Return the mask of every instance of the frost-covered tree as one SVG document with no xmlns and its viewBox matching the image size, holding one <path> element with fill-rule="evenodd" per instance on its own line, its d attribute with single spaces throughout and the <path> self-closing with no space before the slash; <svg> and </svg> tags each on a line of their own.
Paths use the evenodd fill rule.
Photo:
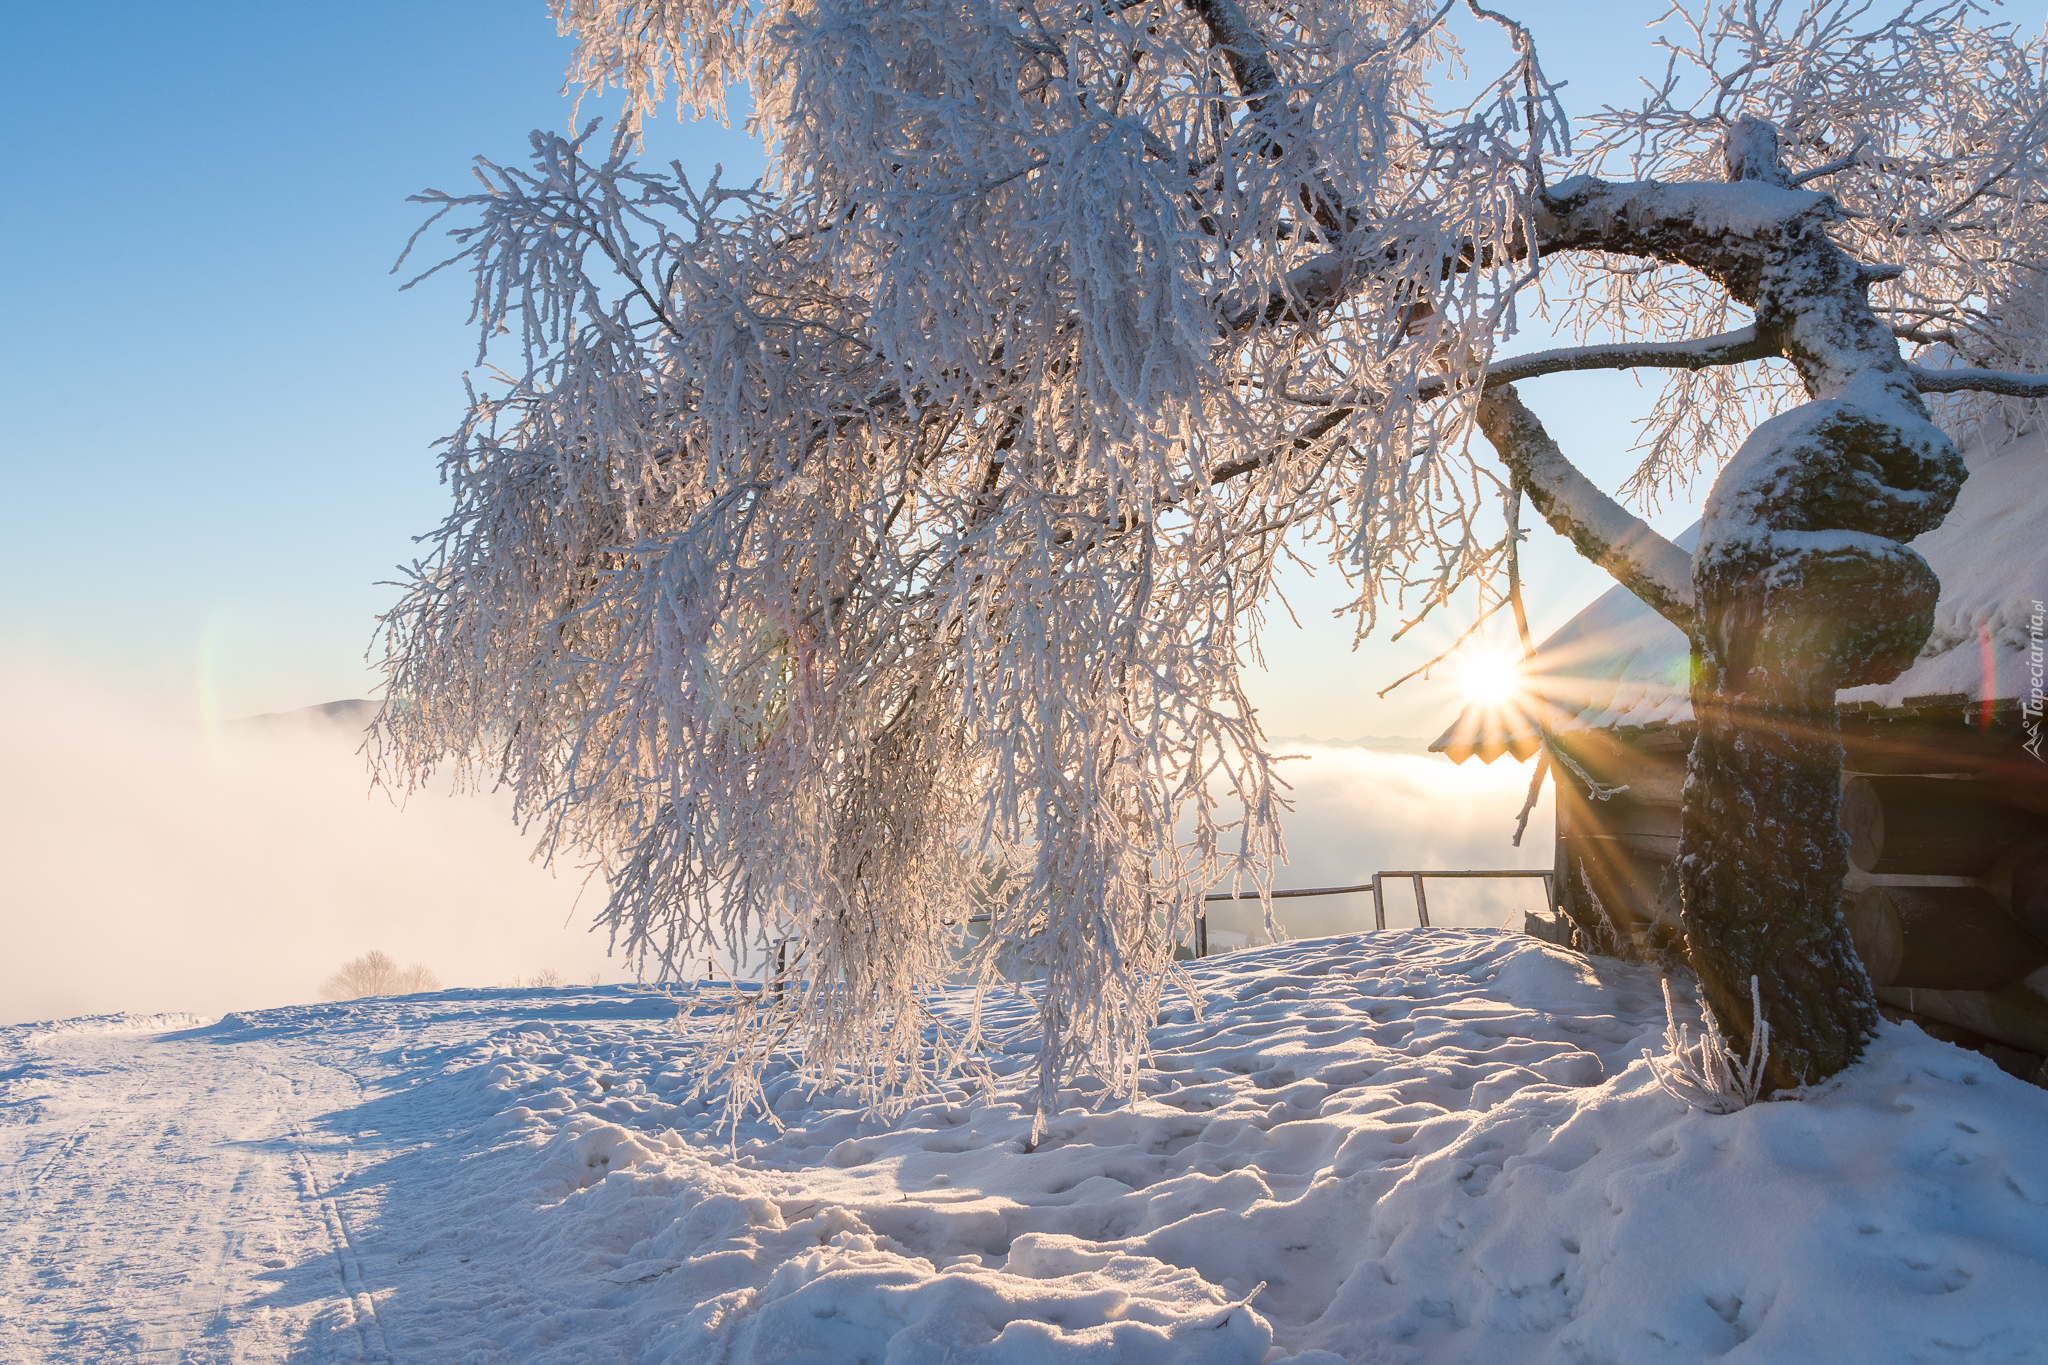
<svg viewBox="0 0 2048 1365">
<path fill-rule="evenodd" d="M 441 983 L 431 970 L 420 964 L 404 967 L 381 950 L 372 950 L 344 963 L 322 986 L 323 998 L 340 1001 L 376 996 L 408 994 L 437 991 Z"/>
<path fill-rule="evenodd" d="M 1745 1043 L 1758 977 L 1776 1087 L 1824 1078 L 1854 1059 L 1879 1016 L 1841 920 L 1835 688 L 1895 676 L 1928 636 L 1937 583 L 1904 542 L 1942 521 L 1965 471 L 1921 395 L 1972 390 L 2039 398 L 2041 267 L 2048 240 L 2048 91 L 2042 43 L 1961 0 L 1919 2 L 1886 19 L 1863 3 L 1703 3 L 1667 16 L 1668 63 L 1637 104 L 1570 123 L 1525 28 L 1468 0 L 801 0 L 553 0 L 586 87 L 621 86 L 630 112 L 614 140 L 535 135 L 530 165 L 481 164 L 475 192 L 424 196 L 451 223 L 498 380 L 477 391 L 444 460 L 456 507 L 388 625 L 391 766 L 413 776 L 452 759 L 512 788 L 550 847 L 594 854 L 609 885 L 613 932 L 650 972 L 683 974 L 787 938 L 785 985 L 736 1015 L 732 1061 L 797 1036 L 810 1066 L 888 1092 L 919 1083 L 930 1055 L 919 991 L 954 970 L 960 920 L 994 915 L 975 949 L 986 973 L 1025 942 L 1044 975 L 1042 1087 L 1087 1068 L 1126 1082 L 1203 890 L 1266 871 L 1280 843 L 1277 781 L 1239 682 L 1279 562 L 1311 549 L 1349 576 L 1358 635 L 1504 570 L 1503 499 L 1525 496 L 1560 530 L 1693 637 L 1701 734 L 1690 764 L 1682 872 L 1689 954 L 1726 1035 Z M 1711 474 L 1704 536 L 1690 560 L 1578 473 L 1510 386 L 1569 369 L 1669 370 L 1633 496 Z M 638 163 L 632 136 L 659 107 L 719 116 L 734 85 L 748 87 L 771 174 L 743 190 Z M 1583 345 L 1513 356 L 1500 348 L 1537 306 Z"/>
</svg>

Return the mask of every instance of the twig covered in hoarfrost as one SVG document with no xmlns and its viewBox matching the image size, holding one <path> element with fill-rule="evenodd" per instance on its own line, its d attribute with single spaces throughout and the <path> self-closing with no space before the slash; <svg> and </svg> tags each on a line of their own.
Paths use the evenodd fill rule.
<svg viewBox="0 0 2048 1365">
<path fill-rule="evenodd" d="M 1144 1057 L 1144 1033 L 1207 887 L 1270 875 L 1284 800 L 1240 679 L 1278 563 L 1320 545 L 1350 581 L 1359 637 L 1390 611 L 1411 625 L 1505 563 L 1490 470 L 1464 439 L 1497 345 L 1559 262 L 1651 260 L 1584 317 L 1616 340 L 1707 341 L 1528 361 L 1521 373 L 1621 363 L 1727 366 L 1752 348 L 1719 286 L 1647 289 L 1729 234 L 1817 222 L 1818 194 L 1574 181 L 1570 130 L 1528 30 L 1472 5 L 1507 48 L 1494 76 L 1447 84 L 1487 54 L 1459 48 L 1438 0 L 1080 0 L 1066 5 L 824 0 L 778 10 L 724 0 L 554 0 L 553 13 L 578 44 L 572 80 L 625 90 L 630 116 L 609 144 L 536 133 L 526 166 L 481 162 L 473 191 L 423 194 L 473 278 L 480 344 L 507 372 L 478 389 L 442 460 L 455 503 L 387 618 L 386 772 L 401 785 L 451 761 L 473 780 L 509 785 L 545 849 L 593 859 L 617 943 L 654 980 L 715 958 L 732 971 L 784 936 L 804 945 L 780 990 L 735 1013 L 721 1056 L 745 1083 L 774 1047 L 888 1105 L 982 1041 L 932 1038 L 919 993 L 965 968 L 991 987 L 1024 942 L 1040 965 L 1041 1099 L 1082 1069 L 1127 1089 Z M 1935 165 L 1926 135 L 1820 121 L 1806 169 L 1839 159 L 1843 135 L 1869 142 L 1829 183 L 1895 186 L 1829 230 L 1873 233 L 1876 212 L 1906 225 L 1908 278 L 1877 286 L 1923 326 L 1978 331 L 1943 299 L 2000 300 L 2038 234 L 2033 143 L 1958 152 L 1935 211 L 1888 158 L 1903 137 L 1915 167 Z M 772 161 L 764 184 L 735 189 L 634 161 L 630 133 L 666 99 L 712 114 L 743 79 Z M 1720 135 L 1667 100 L 1606 131 L 1685 172 Z M 2035 61 L 2036 49 L 1992 36 L 1971 51 Z M 978 946 L 956 935 L 970 908 L 994 917 Z M 1721 101 L 1777 103 L 1760 77 Z M 1969 234 L 1995 208 L 2008 246 Z M 1712 385 L 1682 391 L 1680 407 L 1726 400 Z M 2031 110 L 2041 84 L 2031 73 L 2011 98 Z M 1933 86 L 1908 72 L 1894 102 Z M 1941 51 L 1962 81 L 1961 39 Z"/>
<path fill-rule="evenodd" d="M 1720 1030 L 1711 1011 L 1703 1012 L 1703 1036 L 1694 1042 L 1687 1027 L 1680 1023 L 1668 976 L 1662 982 L 1667 1018 L 1665 1053 L 1661 1058 L 1644 1048 L 1643 1053 L 1661 1087 L 1688 1106 L 1723 1115 L 1752 1105 L 1762 1093 L 1769 1054 L 1769 1024 L 1765 1021 L 1758 978 L 1750 978 L 1753 1017 L 1748 1052 L 1739 1060 Z"/>
</svg>

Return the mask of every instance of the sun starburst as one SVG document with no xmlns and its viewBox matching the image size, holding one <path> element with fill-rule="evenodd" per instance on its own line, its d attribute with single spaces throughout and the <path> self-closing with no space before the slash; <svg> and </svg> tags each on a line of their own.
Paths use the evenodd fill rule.
<svg viewBox="0 0 2048 1365">
<path fill-rule="evenodd" d="M 1481 649 L 1466 655 L 1460 666 L 1460 680 L 1463 691 L 1471 701 L 1490 704 L 1503 704 L 1522 690 L 1521 663 L 1511 656 L 1493 649 Z"/>
</svg>

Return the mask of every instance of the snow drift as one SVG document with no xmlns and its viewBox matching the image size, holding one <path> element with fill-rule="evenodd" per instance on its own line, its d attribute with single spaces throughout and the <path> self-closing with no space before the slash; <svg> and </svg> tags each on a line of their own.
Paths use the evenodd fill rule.
<svg viewBox="0 0 2048 1365">
<path fill-rule="evenodd" d="M 764 1113 L 728 1128 L 697 1088 L 696 1055 L 717 1019 L 708 991 L 669 1000 L 626 991 L 477 991 L 243 1014 L 153 1042 L 156 1087 L 169 1090 L 189 1057 L 247 1054 L 246 1074 L 344 1068 L 362 1089 L 273 1145 L 303 1147 L 345 1172 L 325 1204 L 346 1227 L 341 1278 L 321 1255 L 260 1272 L 270 1291 L 210 1314 L 215 1325 L 309 1312 L 294 1357 L 470 1361 L 802 1362 L 1504 1362 L 2048 1360 L 2048 1095 L 1909 1027 L 1888 1027 L 1862 1064 L 1805 1097 L 1717 1117 L 1688 1109 L 1657 1086 L 1640 1052 L 1662 1041 L 1660 983 L 1648 969 L 1575 957 L 1515 934 L 1446 928 L 1289 943 L 1198 965 L 1206 1010 L 1181 1000 L 1157 1019 L 1142 1097 L 1124 1106 L 1085 1085 L 1063 1094 L 1043 1140 L 1030 1144 L 1031 1044 L 1018 1035 L 971 1076 L 886 1125 L 772 1067 Z M 10 1080 L 3 1140 L 23 1151 L 93 1117 L 93 1085 L 114 1105 L 137 1087 L 108 1060 L 133 1034 L 0 1032 L 0 1047 L 34 1054 L 39 1102 Z M 74 1199 L 65 1283 L 90 1291 L 92 1201 Z M 66 1307 L 55 1289 L 16 1300 L 16 1347 Z M 210 1268 L 166 1263 L 156 1274 L 204 1279 Z M 1008 1000 L 997 1011 L 1020 1025 L 1029 1008 Z"/>
</svg>

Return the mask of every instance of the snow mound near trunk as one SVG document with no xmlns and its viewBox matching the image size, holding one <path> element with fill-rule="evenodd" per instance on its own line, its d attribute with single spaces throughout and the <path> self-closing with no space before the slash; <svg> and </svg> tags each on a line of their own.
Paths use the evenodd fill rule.
<svg viewBox="0 0 2048 1365">
<path fill-rule="evenodd" d="M 1399 1342 L 1415 1360 L 1695 1360 L 1731 1354 L 1769 1360 L 2044 1359 L 2048 1332 L 2048 1150 L 2018 1119 L 2044 1106 L 1988 1063 L 1906 1028 L 1890 1028 L 1852 1074 L 1799 1102 L 1776 1102 L 1724 1117 L 1682 1111 L 1651 1087 L 1639 1064 L 1590 1096 L 1517 1095 L 1407 1172 L 1362 1221 L 1353 1270 L 1310 1334 L 1325 1345 L 1345 1337 Z"/>
<path fill-rule="evenodd" d="M 585 1004 L 616 1014 L 619 1002 L 572 998 L 429 1057 L 439 1081 L 408 1092 L 421 1105 L 437 1090 L 465 1121 L 388 1172 L 392 1193 L 373 1238 L 408 1275 L 379 1306 L 421 1359 L 567 1360 L 602 1338 L 627 1360 L 654 1362 L 1316 1362 L 2048 1359 L 2048 1095 L 1912 1028 L 1888 1028 L 1861 1066 L 1804 1098 L 1717 1117 L 1690 1110 L 1657 1087 L 1640 1050 L 1662 1043 L 1658 978 L 1643 968 L 1581 959 L 1515 934 L 1435 929 L 1291 943 L 1198 965 L 1207 1010 L 1167 1009 L 1152 1034 L 1156 1062 L 1135 1105 L 1080 1086 L 1032 1146 L 1029 1043 L 887 1126 L 779 1069 L 766 1089 L 780 1128 L 757 1115 L 729 1130 L 690 1093 L 699 1023 L 576 1018 Z"/>
</svg>

